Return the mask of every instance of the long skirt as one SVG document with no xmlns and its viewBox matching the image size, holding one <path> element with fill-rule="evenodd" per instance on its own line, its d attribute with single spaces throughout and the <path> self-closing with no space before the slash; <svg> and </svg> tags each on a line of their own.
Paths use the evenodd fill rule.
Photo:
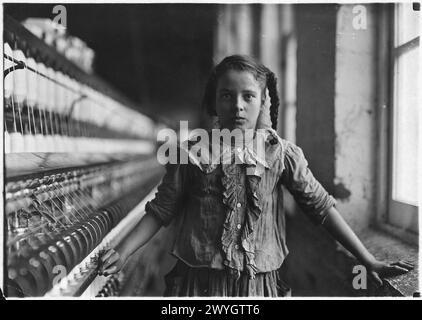
<svg viewBox="0 0 422 320">
<path fill-rule="evenodd" d="M 209 296 L 228 297 L 251 297 L 255 296 L 268 297 L 285 297 L 291 295 L 291 290 L 280 278 L 278 270 L 264 273 L 257 273 L 254 279 L 250 279 L 247 273 L 244 272 L 240 273 L 240 277 L 227 270 L 222 270 L 199 267 L 190 267 L 181 261 L 179 259 L 175 266 L 165 277 L 166 289 L 164 295 L 168 297 L 171 296 L 185 296 L 205 297 Z"/>
</svg>

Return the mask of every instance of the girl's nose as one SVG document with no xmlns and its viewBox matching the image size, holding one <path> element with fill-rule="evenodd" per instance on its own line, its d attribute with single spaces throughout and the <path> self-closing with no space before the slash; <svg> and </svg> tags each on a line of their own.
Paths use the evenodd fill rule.
<svg viewBox="0 0 422 320">
<path fill-rule="evenodd" d="M 235 98 L 234 104 L 234 108 L 236 112 L 243 111 L 244 111 L 244 103 L 242 99 L 242 97 L 239 97 Z"/>
</svg>

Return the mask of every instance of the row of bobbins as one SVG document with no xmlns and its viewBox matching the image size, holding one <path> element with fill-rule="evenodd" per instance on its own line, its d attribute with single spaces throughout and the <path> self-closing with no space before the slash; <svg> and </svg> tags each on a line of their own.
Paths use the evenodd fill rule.
<svg viewBox="0 0 422 320">
<path fill-rule="evenodd" d="M 133 153 L 144 149 L 138 142 L 139 139 L 151 138 L 151 134 L 154 130 L 154 123 L 148 118 L 125 107 L 120 103 L 70 76 L 68 70 L 64 71 L 53 67 L 53 63 L 48 63 L 26 46 L 24 41 L 20 41 L 9 35 L 9 42 L 4 42 L 4 51 L 5 149 L 6 153 L 35 152 L 126 152 Z"/>
</svg>

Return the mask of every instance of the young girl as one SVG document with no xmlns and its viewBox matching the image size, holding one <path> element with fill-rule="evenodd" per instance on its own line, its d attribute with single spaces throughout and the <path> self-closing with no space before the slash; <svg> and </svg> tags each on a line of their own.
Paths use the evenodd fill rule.
<svg viewBox="0 0 422 320">
<path fill-rule="evenodd" d="M 281 184 L 285 186 L 292 194 L 304 213 L 317 224 L 321 224 L 368 269 L 369 273 L 380 286 L 383 277 L 401 274 L 411 269 L 412 265 L 402 261 L 391 264 L 376 260 L 366 249 L 335 208 L 335 201 L 313 176 L 301 149 L 294 144 L 280 138 L 276 132 L 279 100 L 275 75 L 263 65 L 246 56 L 235 55 L 227 57 L 215 67 L 207 85 L 203 103 L 208 113 L 217 118 L 216 126 L 222 129 L 236 130 L 244 133 L 260 129 L 265 131 L 265 141 L 264 156 L 258 154 L 251 143 L 243 135 L 243 143 L 233 148 L 222 143 L 221 150 L 229 150 L 231 161 L 217 164 L 195 161 L 188 144 L 185 151 L 189 154 L 190 163 L 168 165 L 166 174 L 154 199 L 147 204 L 145 215 L 131 233 L 117 248 L 111 249 L 102 256 L 101 273 L 105 275 L 118 272 L 133 253 L 147 242 L 163 225 L 167 226 L 173 219 L 177 220 L 178 232 L 172 253 L 179 261 L 166 278 L 166 295 L 177 296 L 286 296 L 289 289 L 279 280 L 278 271 L 288 253 L 286 244 L 285 222 Z"/>
</svg>

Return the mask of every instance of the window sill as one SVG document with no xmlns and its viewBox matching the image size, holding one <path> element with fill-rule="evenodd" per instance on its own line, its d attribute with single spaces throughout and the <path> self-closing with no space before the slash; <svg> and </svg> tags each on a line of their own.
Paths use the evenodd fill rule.
<svg viewBox="0 0 422 320">
<path fill-rule="evenodd" d="M 391 278 L 385 280 L 385 284 L 381 294 L 389 293 L 395 296 L 412 296 L 417 292 L 419 292 L 418 273 L 418 246 L 416 245 L 407 243 L 394 237 L 382 230 L 368 229 L 359 233 L 359 237 L 368 249 L 377 259 L 393 262 L 400 260 L 406 260 L 414 264 L 416 268 L 405 274 Z"/>
</svg>

